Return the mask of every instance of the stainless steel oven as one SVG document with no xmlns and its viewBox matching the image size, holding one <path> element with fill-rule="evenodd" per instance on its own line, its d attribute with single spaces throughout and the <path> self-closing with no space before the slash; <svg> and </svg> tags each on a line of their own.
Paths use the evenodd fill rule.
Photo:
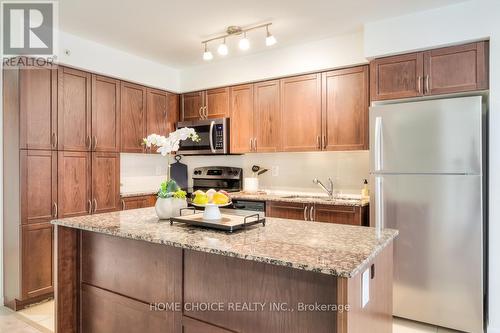
<svg viewBox="0 0 500 333">
<path fill-rule="evenodd" d="M 185 155 L 201 155 L 224 154 L 229 154 L 229 123 L 228 118 L 218 118 L 216 119 L 209 119 L 190 121 L 186 121 L 177 123 L 177 128 L 189 127 L 195 129 L 201 140 L 198 142 L 194 142 L 190 140 L 181 141 L 179 152 Z"/>
</svg>

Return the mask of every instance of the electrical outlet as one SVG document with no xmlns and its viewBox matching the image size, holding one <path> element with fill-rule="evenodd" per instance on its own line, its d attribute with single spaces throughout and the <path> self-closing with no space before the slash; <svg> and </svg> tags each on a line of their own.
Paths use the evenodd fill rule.
<svg viewBox="0 0 500 333">
<path fill-rule="evenodd" d="M 279 166 L 272 166 L 272 176 L 275 177 L 279 176 Z"/>
</svg>

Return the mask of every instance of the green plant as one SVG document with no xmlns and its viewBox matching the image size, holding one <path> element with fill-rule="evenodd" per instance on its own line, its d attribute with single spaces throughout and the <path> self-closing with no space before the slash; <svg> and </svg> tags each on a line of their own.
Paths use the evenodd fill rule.
<svg viewBox="0 0 500 333">
<path fill-rule="evenodd" d="M 160 188 L 157 194 L 158 198 L 169 198 L 175 195 L 173 194 L 181 190 L 175 180 L 171 179 L 167 181 L 163 181 L 160 186 Z"/>
</svg>

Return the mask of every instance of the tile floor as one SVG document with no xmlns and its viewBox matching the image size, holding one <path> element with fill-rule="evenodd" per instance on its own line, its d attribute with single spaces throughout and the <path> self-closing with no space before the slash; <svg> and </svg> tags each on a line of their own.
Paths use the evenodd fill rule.
<svg viewBox="0 0 500 333">
<path fill-rule="evenodd" d="M 17 313 L 5 307 L 0 307 L 0 332 L 19 333 L 50 333 L 54 332 L 54 300 L 48 302 L 42 303 L 17 312 Z M 394 318 L 393 333 L 453 333 L 458 331 L 454 331 L 420 323 L 413 322 L 402 319 Z"/>
</svg>

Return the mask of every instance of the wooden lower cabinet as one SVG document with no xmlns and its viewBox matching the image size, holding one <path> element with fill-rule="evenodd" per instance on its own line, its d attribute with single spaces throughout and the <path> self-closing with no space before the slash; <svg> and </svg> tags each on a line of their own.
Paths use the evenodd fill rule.
<svg viewBox="0 0 500 333">
<path fill-rule="evenodd" d="M 22 297 L 26 299 L 53 293 L 54 289 L 53 268 L 53 226 L 48 222 L 22 226 Z"/>
<path fill-rule="evenodd" d="M 143 196 L 122 197 L 121 201 L 121 205 L 122 205 L 121 209 L 124 210 L 143 208 L 152 207 L 155 205 L 156 201 L 156 196 L 154 195 L 146 195 L 144 196 Z"/>
<path fill-rule="evenodd" d="M 185 333 L 232 333 L 236 331 L 227 330 L 223 328 L 216 326 L 200 321 L 191 318 L 183 315 L 182 322 L 182 332 Z"/>
<path fill-rule="evenodd" d="M 269 217 L 289 219 L 300 220 L 307 220 L 308 213 L 306 205 L 307 204 L 299 203 L 268 201 L 266 204 L 266 216 Z"/>
</svg>

